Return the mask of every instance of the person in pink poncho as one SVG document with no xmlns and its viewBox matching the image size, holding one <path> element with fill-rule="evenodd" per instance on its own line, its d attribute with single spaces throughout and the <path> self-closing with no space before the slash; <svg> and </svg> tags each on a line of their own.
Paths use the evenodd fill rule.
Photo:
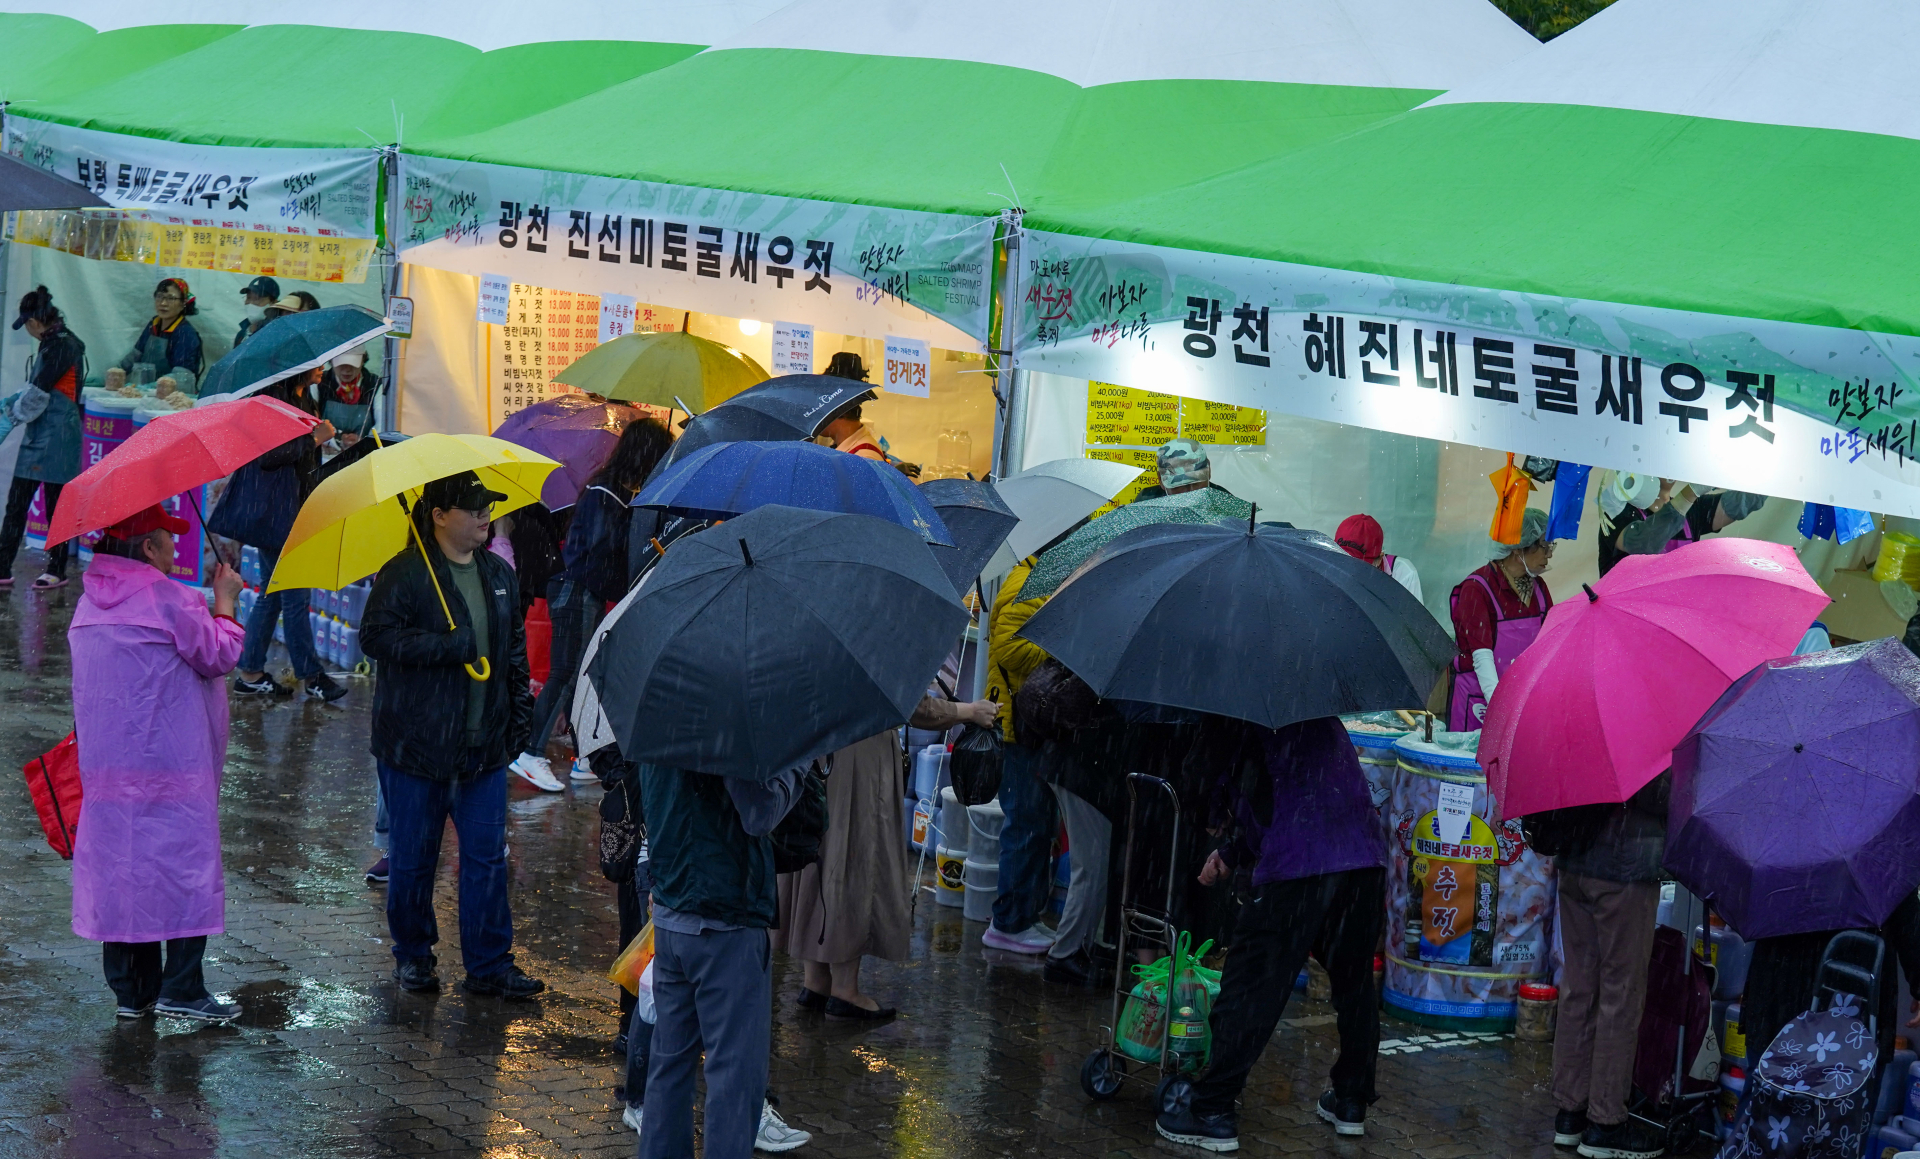
<svg viewBox="0 0 1920 1159">
<path fill-rule="evenodd" d="M 75 719 L 83 800 L 73 854 L 72 928 L 77 936 L 103 943 L 103 969 L 122 1018 L 135 1019 L 153 1012 L 208 1021 L 230 1021 L 242 1011 L 210 996 L 201 965 L 208 936 L 224 930 L 224 895 L 217 802 L 228 740 L 228 706 L 223 679 L 238 661 L 245 632 L 232 613 L 241 579 L 224 563 L 216 570 L 212 613 L 199 593 L 168 578 L 178 536 L 189 524 L 153 506 L 111 527 L 97 545 L 69 631 Z"/>
</svg>

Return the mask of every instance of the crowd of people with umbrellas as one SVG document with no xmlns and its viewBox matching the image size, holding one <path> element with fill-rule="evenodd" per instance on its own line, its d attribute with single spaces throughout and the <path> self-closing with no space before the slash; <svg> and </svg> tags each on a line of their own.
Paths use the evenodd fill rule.
<svg viewBox="0 0 1920 1159">
<path fill-rule="evenodd" d="M 461 985 L 479 997 L 528 998 L 544 987 L 514 964 L 505 839 L 510 777 L 560 788 L 544 754 L 563 716 L 577 755 L 570 779 L 602 785 L 599 860 L 618 891 L 622 946 L 650 925 L 654 951 L 644 997 L 622 991 L 626 1116 L 646 1157 L 691 1155 L 696 1070 L 704 1065 L 707 1156 L 801 1147 L 768 1091 L 773 949 L 803 963 L 798 1005 L 835 1021 L 882 1022 L 896 1012 L 861 986 L 862 957 L 906 958 L 917 882 L 901 832 L 901 728 L 954 734 L 990 768 L 1005 817 L 1000 884 L 984 945 L 1041 959 L 1046 980 L 1081 987 L 1130 986 L 1114 935 L 1125 880 L 1164 890 L 1168 925 L 1224 948 L 1206 1070 L 1155 1092 L 1159 1134 L 1216 1153 L 1238 1148 L 1237 1104 L 1310 956 L 1329 974 L 1341 1048 L 1316 1110 L 1339 1135 L 1362 1135 L 1375 1084 L 1388 837 L 1340 717 L 1453 700 L 1452 732 L 1477 731 L 1486 788 L 1514 834 L 1557 856 L 1561 956 L 1553 1141 L 1596 1159 L 1660 1155 L 1666 1134 L 1628 1111 L 1661 879 L 1674 879 L 1759 947 L 1748 988 L 1748 1021 L 1764 1043 L 1809 1006 L 1834 931 L 1883 931 L 1903 965 L 1920 970 L 1920 837 L 1915 827 L 1920 661 L 1893 640 L 1818 650 L 1807 639 L 1827 598 L 1788 548 L 1727 535 L 1630 546 L 1598 582 L 1552 600 L 1544 514 L 1530 510 L 1454 593 L 1454 639 L 1420 601 L 1418 573 L 1383 552 L 1378 522 L 1356 515 L 1333 537 L 1278 521 L 1213 483 L 1205 448 L 1180 438 L 1161 448 L 1153 491 L 1103 513 L 1136 472 L 1113 463 L 1062 459 L 991 481 L 913 481 L 862 434 L 859 377 L 788 375 L 693 404 L 643 348 L 652 335 L 610 344 L 610 378 L 518 414 L 492 436 L 376 433 L 322 461 L 330 435 L 311 389 L 322 367 L 384 328 L 365 310 L 297 314 L 206 371 L 232 394 L 155 420 L 64 487 L 47 541 L 92 540 L 93 559 L 70 631 L 81 809 L 74 847 L 74 932 L 99 942 L 120 1017 L 236 1018 L 200 975 L 206 938 L 224 928 L 217 808 L 233 670 L 242 694 L 263 682 L 273 617 L 304 608 L 304 591 L 374 578 L 359 637 L 374 670 L 372 725 L 395 985 L 412 994 L 440 989 L 432 888 L 446 823 L 458 834 Z M 204 594 L 169 580 L 180 495 L 231 477 L 208 527 L 263 550 L 266 593 L 246 626 L 235 619 L 239 577 L 222 555 Z M 60 331 L 31 293 L 19 306 L 50 367 L 27 390 L 59 393 Z M 552 617 L 551 674 L 535 696 L 523 624 L 537 596 Z M 1063 912 L 1047 927 L 1053 835 L 1064 823 L 1072 870 Z M 1159 778 L 1174 801 L 1133 809 L 1128 774 Z M 1880 985 L 1873 1034 L 1891 1038 L 1893 987 Z M 1709 533 L 1738 518 L 1738 498 L 1710 502 Z M 1158 847 L 1115 839 L 1131 826 L 1162 833 Z M 1639 521 L 1671 520 L 1665 491 Z M 970 662 L 961 643 L 971 622 L 983 644 Z M 976 665 L 990 696 L 962 695 Z"/>
</svg>

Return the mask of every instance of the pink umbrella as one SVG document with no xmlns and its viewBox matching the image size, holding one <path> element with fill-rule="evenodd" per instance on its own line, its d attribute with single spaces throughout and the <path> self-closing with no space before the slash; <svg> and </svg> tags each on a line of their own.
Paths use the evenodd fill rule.
<svg viewBox="0 0 1920 1159">
<path fill-rule="evenodd" d="M 1551 608 L 1538 637 L 1501 679 L 1486 716 L 1479 757 L 1503 818 L 1582 804 L 1622 802 L 1670 766 L 1671 752 L 1730 684 L 1764 661 L 1789 654 L 1829 599 L 1786 546 L 1740 538 L 1716 538 L 1690 544 L 1663 555 L 1627 557 L 1595 585 Z"/>
</svg>

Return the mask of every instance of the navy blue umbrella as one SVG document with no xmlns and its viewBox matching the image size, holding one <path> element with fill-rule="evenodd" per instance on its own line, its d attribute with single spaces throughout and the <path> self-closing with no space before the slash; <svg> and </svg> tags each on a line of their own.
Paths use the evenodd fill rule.
<svg viewBox="0 0 1920 1159">
<path fill-rule="evenodd" d="M 965 479 L 937 479 L 920 484 L 920 489 L 943 519 L 954 542 L 953 548 L 936 548 L 934 554 L 958 591 L 963 593 L 971 587 L 989 560 L 1019 522 L 1019 516 L 1001 498 L 991 482 Z"/>
<path fill-rule="evenodd" d="M 285 315 L 268 321 L 206 371 L 197 390 L 201 396 L 250 393 L 292 375 L 316 368 L 387 333 L 391 326 L 384 317 L 362 306 L 345 305 Z"/>
<path fill-rule="evenodd" d="M 718 774 L 761 780 L 906 722 L 969 619 L 949 583 L 917 535 L 890 522 L 863 516 L 767 506 L 678 540 L 613 622 L 587 671 L 625 758 Z"/>
<path fill-rule="evenodd" d="M 678 461 L 649 482 L 634 499 L 633 505 L 709 519 L 724 519 L 772 504 L 811 510 L 875 516 L 917 531 L 924 540 L 949 547 L 954 546 L 944 521 L 917 487 L 891 465 L 804 442 L 729 442 L 703 448 Z"/>
<path fill-rule="evenodd" d="M 83 186 L 13 157 L 0 154 L 0 211 L 99 208 L 109 207 L 109 203 Z"/>
</svg>

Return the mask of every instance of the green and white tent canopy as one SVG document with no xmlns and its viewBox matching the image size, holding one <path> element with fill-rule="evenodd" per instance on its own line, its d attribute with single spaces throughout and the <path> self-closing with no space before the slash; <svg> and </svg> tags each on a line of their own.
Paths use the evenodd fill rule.
<svg viewBox="0 0 1920 1159">
<path fill-rule="evenodd" d="M 1237 170 L 1095 212 L 1064 211 L 1024 238 L 1025 268 L 1052 272 L 1028 281 L 1016 361 L 1022 367 L 1164 389 L 1322 419 L 1903 515 L 1920 515 L 1920 242 L 1913 190 L 1920 185 L 1920 9 L 1896 1 L 1622 0 L 1571 32 L 1404 115 Z"/>
<path fill-rule="evenodd" d="M 1017 204 L 1034 225 L 1176 188 L 1375 124 L 1539 45 L 1484 0 L 1290 0 L 1232 8 L 1147 0 L 1063 0 L 1050 4 L 799 0 L 684 61 L 512 123 L 465 136 L 409 137 L 404 165 L 409 183 L 432 190 L 435 213 L 402 238 L 407 261 L 578 289 L 628 292 L 705 311 L 812 323 L 843 334 L 913 336 L 947 348 L 979 349 L 987 337 L 996 214 Z M 830 258 L 835 292 L 810 282 Z"/>
</svg>

